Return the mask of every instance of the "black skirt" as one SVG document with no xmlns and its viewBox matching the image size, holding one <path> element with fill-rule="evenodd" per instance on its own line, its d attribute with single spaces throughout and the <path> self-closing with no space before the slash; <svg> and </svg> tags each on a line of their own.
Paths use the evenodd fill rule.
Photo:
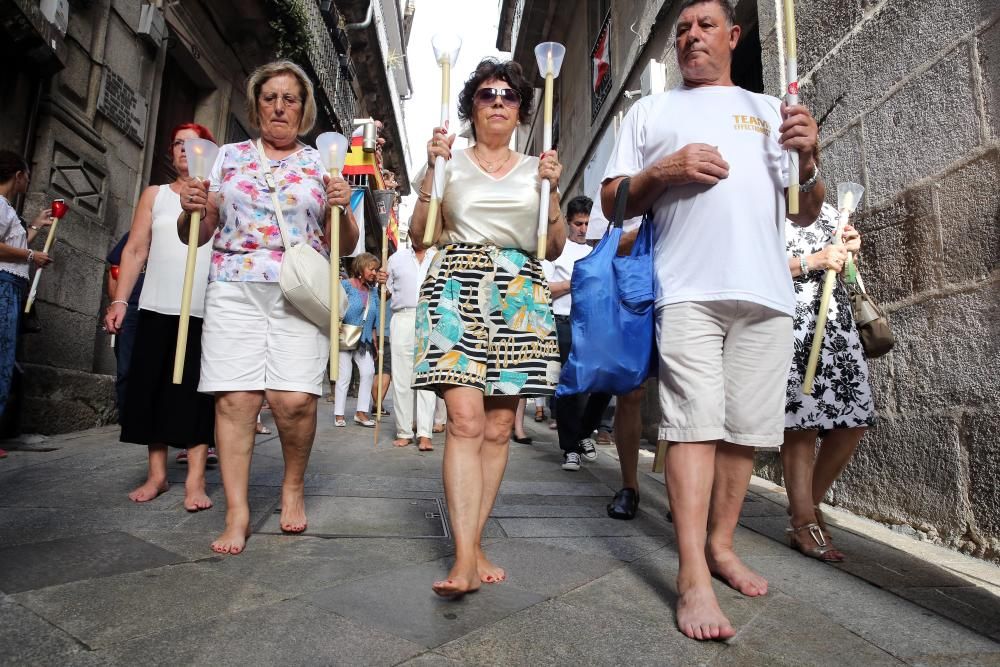
<svg viewBox="0 0 1000 667">
<path fill-rule="evenodd" d="M 202 318 L 190 317 L 187 347 L 182 384 L 176 386 L 172 381 L 179 316 L 162 314 L 140 309 L 138 326 L 132 355 L 122 417 L 121 441 L 145 445 L 154 444 L 165 444 L 181 448 L 202 444 L 214 445 L 214 396 L 197 392 L 200 376 Z"/>
</svg>

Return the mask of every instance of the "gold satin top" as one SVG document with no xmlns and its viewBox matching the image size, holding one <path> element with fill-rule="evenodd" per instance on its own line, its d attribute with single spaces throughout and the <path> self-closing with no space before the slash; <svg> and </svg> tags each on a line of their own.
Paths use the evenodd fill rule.
<svg viewBox="0 0 1000 667">
<path fill-rule="evenodd" d="M 446 166 L 446 178 L 445 193 L 442 201 L 443 223 L 441 245 L 460 242 L 482 244 L 491 243 L 501 248 L 517 248 L 527 253 L 534 253 L 537 246 L 537 230 L 539 210 L 540 182 L 538 175 L 539 158 L 517 154 L 517 165 L 500 179 L 494 179 L 475 164 L 465 149 L 456 152 Z"/>
</svg>

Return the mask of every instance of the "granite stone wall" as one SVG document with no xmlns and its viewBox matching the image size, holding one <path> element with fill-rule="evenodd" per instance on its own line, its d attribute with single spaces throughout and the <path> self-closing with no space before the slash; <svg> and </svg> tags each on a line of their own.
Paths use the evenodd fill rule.
<svg viewBox="0 0 1000 667">
<path fill-rule="evenodd" d="M 872 378 L 880 419 L 861 444 L 858 454 L 832 492 L 832 503 L 979 557 L 1000 561 L 1000 346 L 1000 24 L 1000 5 L 994 0 L 837 0 L 798 0 L 797 11 L 801 96 L 821 122 L 822 167 L 832 200 L 838 181 L 852 180 L 867 188 L 856 222 L 864 242 L 860 266 L 868 288 L 887 311 L 899 343 L 891 355 L 871 362 Z M 773 1 L 758 1 L 765 81 L 770 93 L 779 94 L 781 81 Z M 761 473 L 778 476 L 772 461 L 762 457 Z"/>
</svg>

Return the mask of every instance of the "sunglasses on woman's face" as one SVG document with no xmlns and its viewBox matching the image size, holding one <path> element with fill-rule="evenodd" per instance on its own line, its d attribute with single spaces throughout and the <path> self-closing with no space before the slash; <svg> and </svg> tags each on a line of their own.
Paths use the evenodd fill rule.
<svg viewBox="0 0 1000 667">
<path fill-rule="evenodd" d="M 516 90 L 509 88 L 481 88 L 475 92 L 474 98 L 475 102 L 478 106 L 488 106 L 494 103 L 495 99 L 499 97 L 504 105 L 510 108 L 516 108 L 520 106 L 522 100 L 521 96 Z"/>
</svg>

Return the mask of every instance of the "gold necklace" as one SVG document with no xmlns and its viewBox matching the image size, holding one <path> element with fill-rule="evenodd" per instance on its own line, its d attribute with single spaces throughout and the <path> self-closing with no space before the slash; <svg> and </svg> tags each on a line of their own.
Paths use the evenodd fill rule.
<svg viewBox="0 0 1000 667">
<path fill-rule="evenodd" d="M 503 160 L 498 166 L 488 169 L 484 164 L 484 162 L 479 155 L 475 145 L 474 144 L 473 149 L 474 156 L 480 167 L 486 174 L 492 174 L 500 170 L 509 160 L 513 152 L 508 147 L 507 154 Z M 491 165 L 495 164 L 495 161 L 486 161 L 486 164 Z"/>
</svg>

